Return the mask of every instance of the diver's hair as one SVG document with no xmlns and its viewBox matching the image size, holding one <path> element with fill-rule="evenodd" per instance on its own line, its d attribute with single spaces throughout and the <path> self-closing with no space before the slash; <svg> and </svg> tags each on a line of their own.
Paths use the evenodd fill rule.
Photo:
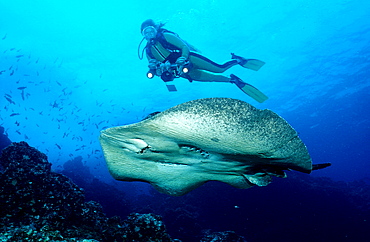
<svg viewBox="0 0 370 242">
<path fill-rule="evenodd" d="M 141 31 L 142 33 L 143 29 L 149 26 L 152 26 L 156 28 L 156 29 L 160 29 L 167 23 L 160 22 L 156 23 L 153 19 L 148 19 L 144 21 L 141 25 Z"/>
<path fill-rule="evenodd" d="M 160 29 L 167 23 L 162 22 L 158 22 L 160 23 L 156 24 L 156 28 L 159 29 Z"/>
</svg>

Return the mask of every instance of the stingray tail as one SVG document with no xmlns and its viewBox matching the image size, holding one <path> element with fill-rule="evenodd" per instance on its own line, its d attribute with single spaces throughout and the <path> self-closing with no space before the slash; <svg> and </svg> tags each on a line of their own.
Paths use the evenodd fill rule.
<svg viewBox="0 0 370 242">
<path fill-rule="evenodd" d="M 317 170 L 325 168 L 331 166 L 331 163 L 323 163 L 319 164 L 313 164 L 312 166 L 312 170 Z"/>
</svg>

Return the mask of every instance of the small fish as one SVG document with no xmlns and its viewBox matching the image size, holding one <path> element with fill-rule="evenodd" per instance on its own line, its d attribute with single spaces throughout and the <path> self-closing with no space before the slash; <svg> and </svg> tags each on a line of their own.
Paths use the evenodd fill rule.
<svg viewBox="0 0 370 242">
<path fill-rule="evenodd" d="M 3 40 L 5 40 L 7 36 L 7 35 L 6 33 L 2 39 Z"/>
<path fill-rule="evenodd" d="M 7 101 L 12 104 L 15 104 L 15 102 L 10 98 L 6 96 L 4 96 Z"/>
<path fill-rule="evenodd" d="M 61 146 L 57 144 L 55 144 L 60 150 L 61 148 Z"/>
<path fill-rule="evenodd" d="M 28 87 L 19 87 L 16 89 L 22 90 Z"/>
<path fill-rule="evenodd" d="M 16 58 L 20 58 L 24 56 L 25 55 L 17 55 Z"/>
<path fill-rule="evenodd" d="M 55 100 L 53 104 L 50 104 L 50 106 L 52 106 L 54 108 L 59 108 L 59 106 Z"/>
<path fill-rule="evenodd" d="M 9 115 L 11 116 L 9 117 L 20 115 L 20 113 L 13 113 Z"/>
</svg>

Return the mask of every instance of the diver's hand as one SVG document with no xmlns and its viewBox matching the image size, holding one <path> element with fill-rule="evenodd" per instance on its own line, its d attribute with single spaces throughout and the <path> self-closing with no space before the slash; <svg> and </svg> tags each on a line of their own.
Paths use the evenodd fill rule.
<svg viewBox="0 0 370 242">
<path fill-rule="evenodd" d="M 161 62 L 155 59 L 150 59 L 149 62 L 149 66 L 148 64 L 149 69 L 154 70 L 152 69 L 157 69 L 158 65 L 159 66 L 160 63 Z"/>
<path fill-rule="evenodd" d="M 183 66 L 186 62 L 187 59 L 184 57 L 180 57 L 176 60 L 176 64 L 180 66 Z"/>
</svg>

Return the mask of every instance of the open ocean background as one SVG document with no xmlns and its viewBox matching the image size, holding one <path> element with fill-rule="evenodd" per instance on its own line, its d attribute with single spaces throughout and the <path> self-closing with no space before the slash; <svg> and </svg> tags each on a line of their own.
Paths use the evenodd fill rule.
<svg viewBox="0 0 370 242">
<path fill-rule="evenodd" d="M 302 177 L 290 172 L 285 180 L 276 178 L 269 187 L 238 190 L 219 183 L 211 183 L 190 194 L 195 200 L 187 200 L 186 205 L 194 207 L 192 218 L 197 214 L 202 230 L 233 230 L 250 241 L 297 241 L 298 229 L 283 227 L 287 224 L 297 226 L 308 234 L 315 233 L 314 241 L 349 241 L 370 229 L 369 218 L 359 214 L 350 216 L 352 209 L 345 203 L 333 204 L 332 197 L 322 197 L 326 190 L 313 194 L 291 181 L 302 180 L 313 186 L 309 179 L 318 178 L 317 186 L 330 183 L 339 188 L 349 184 L 370 184 L 369 152 L 370 148 L 370 0 L 347 1 L 257 0 L 120 1 L 116 0 L 94 1 L 13 0 L 0 2 L 0 124 L 12 142 L 25 141 L 47 155 L 55 171 L 62 171 L 64 162 L 80 157 L 95 178 L 117 187 L 126 194 L 126 202 L 145 194 L 168 201 L 174 199 L 174 204 L 183 204 L 187 197 L 173 198 L 159 194 L 146 184 L 114 182 L 108 173 L 98 140 L 100 130 L 110 127 L 138 122 L 152 112 L 161 111 L 190 100 L 209 97 L 228 97 L 243 100 L 261 109 L 270 109 L 286 119 L 297 131 L 308 148 L 314 163 L 332 162 L 332 166 Z M 178 92 L 169 92 L 160 78 L 146 79 L 147 61 L 138 59 L 138 46 L 141 41 L 140 24 L 149 18 L 166 23 L 166 28 L 177 33 L 211 59 L 220 63 L 229 59 L 231 51 L 244 57 L 263 60 L 267 64 L 257 73 L 237 66 L 226 72 L 235 74 L 264 92 L 270 98 L 260 105 L 240 91 L 234 84 L 191 82 L 184 79 L 174 80 Z M 152 199 L 136 205 L 165 216 L 164 223 L 177 224 Z M 290 185 L 308 197 L 296 202 L 288 198 Z M 180 231 L 178 227 L 168 231 L 184 241 L 194 241 L 183 234 L 191 234 L 190 230 Z M 329 208 L 334 210 L 323 216 L 328 220 L 317 222 L 312 214 L 323 214 Z M 281 196 L 287 200 L 265 204 L 252 199 L 273 200 Z M 291 211 L 281 212 L 272 208 L 289 206 Z M 335 209 L 350 209 L 348 213 L 339 216 Z M 289 183 L 274 190 L 274 182 Z M 296 205 L 303 201 L 307 202 L 308 208 Z M 351 221 L 352 227 L 346 225 L 345 220 Z M 183 224 L 193 224 L 190 219 Z M 197 208 L 209 208 L 200 212 Z"/>
</svg>

